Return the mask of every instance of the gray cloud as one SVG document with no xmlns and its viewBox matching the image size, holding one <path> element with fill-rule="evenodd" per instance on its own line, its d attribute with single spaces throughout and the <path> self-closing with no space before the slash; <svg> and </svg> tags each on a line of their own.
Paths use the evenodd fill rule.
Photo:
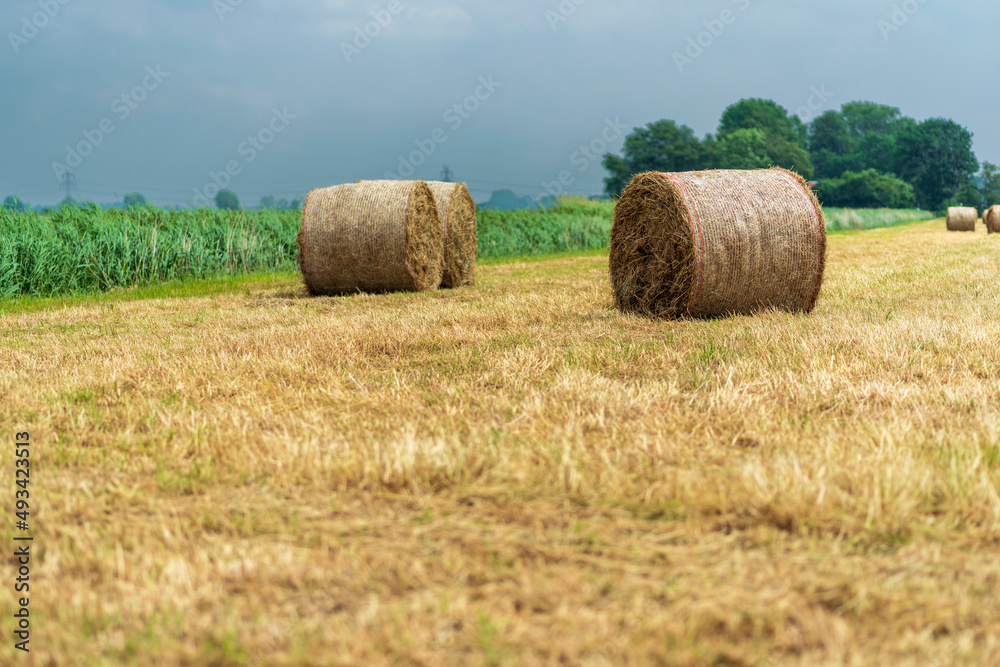
<svg viewBox="0 0 1000 667">
<path fill-rule="evenodd" d="M 369 25 L 390 2 L 244 0 L 220 16 L 214 0 L 13 0 L 0 7 L 0 85 L 4 91 L 0 196 L 16 193 L 35 203 L 54 203 L 62 197 L 52 166 L 109 118 L 115 127 L 75 169 L 81 197 L 112 202 L 137 189 L 159 204 L 190 203 L 196 191 L 235 158 L 241 166 L 230 187 L 250 206 L 266 194 L 287 197 L 330 184 L 384 176 L 439 127 L 448 135 L 416 169 L 414 177 L 437 178 L 444 163 L 483 200 L 491 190 L 506 187 L 533 196 L 566 169 L 573 174 L 572 192 L 600 193 L 605 174 L 599 163 L 574 159 L 579 149 L 599 139 L 609 117 L 633 128 L 666 117 L 691 126 L 700 134 L 714 131 L 724 107 L 744 97 L 770 97 L 792 111 L 808 105 L 814 86 L 830 91 L 827 109 L 858 98 L 894 105 L 913 118 L 948 116 L 972 130 L 978 157 L 1000 162 L 1000 134 L 991 111 L 998 105 L 991 31 L 1000 9 L 984 0 L 957 5 L 936 1 L 717 0 L 705 3 L 587 0 L 424 2 L 398 0 L 402 10 L 375 31 Z M 266 129 L 275 109 L 287 108 L 296 118 L 249 162 L 239 147 Z M 445 113 L 475 94 L 479 78 L 491 76 L 502 85 L 453 128 Z M 149 66 L 170 74 L 122 119 L 114 103 L 142 84 Z M 8 35 L 17 34 L 43 6 L 59 8 L 15 54 Z M 700 38 L 708 45 L 680 72 L 672 55 Z M 347 62 L 343 50 L 367 25 L 375 36 Z M 879 23 L 904 6 L 914 10 L 887 38 Z M 731 11 L 736 20 L 718 26 L 723 11 Z M 607 147 L 617 153 L 624 137 L 617 137 Z"/>
</svg>

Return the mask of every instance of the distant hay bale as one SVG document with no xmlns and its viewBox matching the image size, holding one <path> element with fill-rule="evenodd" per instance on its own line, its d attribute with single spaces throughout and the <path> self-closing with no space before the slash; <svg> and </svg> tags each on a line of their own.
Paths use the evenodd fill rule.
<svg viewBox="0 0 1000 667">
<path fill-rule="evenodd" d="M 810 313 L 818 297 L 825 267 L 826 233 L 823 210 L 806 182 L 798 175 L 780 168 L 760 170 L 719 170 L 679 173 L 647 172 L 634 176 L 616 204 L 610 242 L 609 272 L 617 307 L 623 311 L 664 318 L 699 317 L 751 313 L 768 307 Z"/>
<path fill-rule="evenodd" d="M 431 181 L 427 183 L 435 198 L 441 222 L 444 239 L 444 269 L 441 287 L 459 287 L 473 285 L 478 246 L 476 210 L 474 202 L 465 184 Z"/>
<path fill-rule="evenodd" d="M 362 181 L 313 190 L 308 196 L 303 209 L 301 227 L 297 238 L 301 271 L 309 293 L 316 295 L 331 295 L 357 292 L 416 291 L 436 289 L 441 282 L 443 244 L 441 228 L 433 194 L 424 181 Z"/>
<path fill-rule="evenodd" d="M 947 209 L 946 226 L 948 231 L 975 231 L 975 224 L 978 217 L 978 212 L 975 208 L 969 207 L 950 207 Z"/>
<path fill-rule="evenodd" d="M 1000 232 L 1000 205 L 994 205 L 988 208 L 987 208 L 983 215 L 983 219 L 988 233 L 993 233 Z"/>
</svg>

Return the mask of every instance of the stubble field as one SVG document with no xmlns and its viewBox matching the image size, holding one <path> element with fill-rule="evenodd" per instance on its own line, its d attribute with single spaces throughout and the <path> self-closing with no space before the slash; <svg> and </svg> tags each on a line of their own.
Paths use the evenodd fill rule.
<svg viewBox="0 0 1000 667">
<path fill-rule="evenodd" d="M 115 292 L 97 297 L 15 302 L 0 309 L 0 433 L 30 432 L 32 445 L 32 653 L 16 656 L 10 632 L 15 602 L 13 561 L 1 563 L 2 664 L 105 665 L 655 664 L 674 665 L 984 665 L 1000 653 L 1000 235 L 946 233 L 942 220 L 829 236 L 826 281 L 811 316 L 774 313 L 708 321 L 660 322 L 613 311 L 604 253 L 480 265 L 477 287 L 436 293 L 306 298 L 295 275 L 233 279 L 175 289 Z M 13 449 L 5 446 L 2 464 L 13 481 Z M 13 521 L 4 521 L 0 538 L 12 545 Z M 1 505 L 13 513 L 13 486 Z"/>
</svg>

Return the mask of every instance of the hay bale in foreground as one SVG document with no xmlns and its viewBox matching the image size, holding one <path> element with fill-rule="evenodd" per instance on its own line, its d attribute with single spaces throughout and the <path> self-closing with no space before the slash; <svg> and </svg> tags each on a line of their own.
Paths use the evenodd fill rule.
<svg viewBox="0 0 1000 667">
<path fill-rule="evenodd" d="M 747 314 L 770 307 L 809 313 L 818 298 L 825 264 L 826 232 L 823 210 L 806 182 L 798 175 L 780 168 L 760 170 L 717 170 L 681 173 L 647 172 L 635 175 L 616 203 L 610 245 L 609 270 L 616 304 L 622 311 L 667 318 Z"/>
<path fill-rule="evenodd" d="M 475 203 L 464 183 L 429 181 L 428 184 L 435 198 L 444 237 L 444 269 L 441 286 L 450 288 L 473 285 L 476 259 L 478 250 L 477 223 Z"/>
<path fill-rule="evenodd" d="M 969 207 L 950 207 L 947 209 L 946 226 L 948 231 L 975 231 L 975 224 L 978 217 L 978 212 L 975 208 Z"/>
<path fill-rule="evenodd" d="M 417 291 L 436 289 L 441 282 L 443 243 L 441 228 L 433 194 L 424 181 L 362 181 L 313 190 L 308 196 L 303 209 L 301 228 L 297 237 L 300 267 L 309 292 L 317 296 L 358 292 Z"/>
<path fill-rule="evenodd" d="M 987 208 L 983 215 L 983 219 L 987 229 L 987 233 L 993 233 L 1000 232 L 1000 205 L 994 205 L 988 208 Z"/>
</svg>

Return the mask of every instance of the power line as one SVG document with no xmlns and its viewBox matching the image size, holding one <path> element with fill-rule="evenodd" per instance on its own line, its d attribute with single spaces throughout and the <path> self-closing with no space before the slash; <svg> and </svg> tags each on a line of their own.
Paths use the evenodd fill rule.
<svg viewBox="0 0 1000 667">
<path fill-rule="evenodd" d="M 75 176 L 72 172 L 66 171 L 62 176 L 61 180 L 61 184 L 65 189 L 67 199 L 71 198 L 72 189 L 76 181 Z"/>
<path fill-rule="evenodd" d="M 163 183 L 159 185 L 123 184 L 123 181 L 116 184 L 86 180 L 80 183 L 73 174 L 66 172 L 60 179 L 58 187 L 63 189 L 64 196 L 85 196 L 78 193 L 84 193 L 89 197 L 118 197 L 121 192 L 141 192 L 147 196 L 164 202 L 185 203 L 190 200 L 193 188 L 178 189 L 175 183 Z M 277 199 L 302 197 L 317 185 L 313 184 L 296 188 L 289 183 L 247 182 L 243 183 L 233 183 L 230 189 L 243 192 L 246 199 L 250 200 L 258 196 L 271 195 Z M 506 182 L 477 179 L 461 179 L 472 191 L 487 197 L 495 190 L 507 189 L 526 196 L 533 196 L 544 188 L 544 183 L 527 184 L 516 179 Z M 56 195 L 59 191 L 50 187 L 38 186 L 14 188 L 18 195 L 45 199 L 44 195 Z M 453 182 L 455 175 L 451 167 L 444 165 L 441 174 L 442 180 Z"/>
</svg>

